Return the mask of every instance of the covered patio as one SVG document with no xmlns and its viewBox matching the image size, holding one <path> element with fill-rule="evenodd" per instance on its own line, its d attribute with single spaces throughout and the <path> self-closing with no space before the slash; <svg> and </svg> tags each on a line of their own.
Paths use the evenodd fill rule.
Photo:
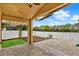
<svg viewBox="0 0 79 59">
<path fill-rule="evenodd" d="M 61 40 L 50 39 L 49 40 L 45 40 L 43 41 L 37 42 L 31 45 L 27 44 L 20 45 L 12 47 L 7 48 L 3 48 L 0 52 L 0 56 L 79 56 L 79 48 L 75 47 L 76 43 L 79 43 L 79 41 L 69 40 L 71 41 L 65 40 L 63 40 L 59 39 Z M 61 44 L 62 42 L 63 44 Z M 64 42 L 65 43 L 63 43 L 63 42 Z"/>
<path fill-rule="evenodd" d="M 32 54 L 32 51 L 30 55 L 32 55 L 37 51 L 39 53 L 35 55 L 55 55 L 51 53 L 50 54 L 45 52 L 43 54 L 43 51 L 39 49 L 41 48 L 37 46 L 39 45 L 42 46 L 39 44 L 43 44 L 39 42 L 35 43 L 33 43 L 33 23 L 32 25 L 33 20 L 38 19 L 36 18 L 41 18 L 42 19 L 49 16 L 50 15 L 54 12 L 60 9 L 69 5 L 71 4 L 67 3 L 39 3 L 41 4 L 37 3 L 36 4 L 34 3 L 35 4 L 21 3 L 16 4 L 18 3 L 9 3 L 11 4 L 8 3 L 4 4 L 6 3 L 1 3 L 0 6 L 0 44 L 2 41 L 2 30 L 1 23 L 2 25 L 2 20 L 14 21 L 22 23 L 27 23 L 28 25 L 28 44 L 23 45 L 23 47 L 21 46 L 17 46 L 9 48 L 4 49 L 2 48 L 0 52 L 1 52 L 2 52 L 3 53 L 1 54 L 0 55 L 4 54 L 4 53 L 6 53 L 1 51 L 8 51 L 10 49 L 13 51 L 12 49 L 15 49 L 15 47 L 21 49 L 26 49 L 25 52 L 27 50 L 28 53 L 25 53 L 25 55 L 29 53 L 28 50 L 31 51 L 33 49 L 34 49 L 34 53 Z M 48 42 L 51 40 L 46 40 L 46 42 Z M 48 45 L 50 43 L 46 44 Z M 30 43 L 30 47 L 29 45 Z M 1 49 L 1 45 L 0 47 Z M 23 53 L 22 51 L 21 53 Z"/>
</svg>

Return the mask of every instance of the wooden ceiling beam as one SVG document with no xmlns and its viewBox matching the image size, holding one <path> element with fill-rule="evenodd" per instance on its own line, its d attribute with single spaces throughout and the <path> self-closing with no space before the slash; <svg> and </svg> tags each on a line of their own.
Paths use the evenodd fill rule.
<svg viewBox="0 0 79 59">
<path fill-rule="evenodd" d="M 31 20 L 35 18 L 38 13 L 39 11 L 40 13 L 40 11 L 44 6 L 45 8 L 45 3 L 34 15 L 31 19 Z"/>
<path fill-rule="evenodd" d="M 43 13 L 39 15 L 39 14 L 38 12 L 34 18 L 38 18 L 39 17 L 44 16 L 44 17 L 50 14 L 51 13 L 56 12 L 56 11 L 65 7 L 71 4 L 69 3 L 63 3 L 62 5 L 55 7 L 57 8 L 52 8 L 52 10 L 50 10 L 47 12 Z"/>
<path fill-rule="evenodd" d="M 25 19 L 25 18 L 14 16 L 10 15 L 2 14 L 2 16 L 6 16 L 13 17 L 21 19 Z"/>
<path fill-rule="evenodd" d="M 6 15 L 2 15 L 2 19 L 5 20 L 13 21 L 24 22 L 29 22 L 27 20 L 23 18 L 17 17 Z"/>
</svg>

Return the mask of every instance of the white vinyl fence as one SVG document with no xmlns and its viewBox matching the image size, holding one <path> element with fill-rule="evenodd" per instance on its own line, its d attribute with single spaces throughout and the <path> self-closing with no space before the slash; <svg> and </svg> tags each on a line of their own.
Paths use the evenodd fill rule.
<svg viewBox="0 0 79 59">
<path fill-rule="evenodd" d="M 19 36 L 19 31 L 14 31 L 10 30 L 8 31 L 2 31 L 2 39 L 4 40 L 5 39 L 18 38 Z M 22 37 L 27 37 L 27 31 L 22 31 Z"/>
<path fill-rule="evenodd" d="M 73 40 L 79 40 L 79 33 L 71 32 L 49 32 L 37 31 L 33 31 L 33 35 L 35 36 L 44 37 L 49 37 L 47 36 L 52 35 L 52 38 L 56 39 L 60 39 Z M 15 38 L 19 37 L 19 31 L 14 31 L 8 30 L 10 31 L 2 31 L 2 39 L 8 39 Z M 22 37 L 27 37 L 28 36 L 28 32 L 26 31 L 22 31 Z"/>
</svg>

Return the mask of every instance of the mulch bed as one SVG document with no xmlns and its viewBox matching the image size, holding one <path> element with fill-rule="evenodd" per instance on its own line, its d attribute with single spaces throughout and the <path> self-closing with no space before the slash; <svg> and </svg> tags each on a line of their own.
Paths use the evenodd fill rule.
<svg viewBox="0 0 79 59">
<path fill-rule="evenodd" d="M 33 41 L 35 42 L 37 42 L 42 41 L 47 39 L 44 37 L 33 36 Z M 28 37 L 23 37 L 24 40 L 28 39 Z"/>
</svg>

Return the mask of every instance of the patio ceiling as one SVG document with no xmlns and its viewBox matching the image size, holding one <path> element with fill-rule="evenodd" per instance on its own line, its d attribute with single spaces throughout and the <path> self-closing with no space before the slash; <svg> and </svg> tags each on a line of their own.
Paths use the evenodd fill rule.
<svg viewBox="0 0 79 59">
<path fill-rule="evenodd" d="M 34 4 L 33 3 L 31 7 L 29 7 L 28 3 L 0 3 L 0 42 L 2 42 L 2 31 L 1 26 L 2 20 L 15 21 L 19 22 L 23 22 L 28 23 L 28 43 L 31 44 L 33 43 L 33 26 L 32 22 L 33 24 L 32 20 L 36 19 L 34 18 L 44 17 L 50 14 L 51 13 L 52 13 L 70 4 L 68 3 L 41 3 L 38 5 Z"/>
<path fill-rule="evenodd" d="M 17 21 L 21 22 L 25 22 L 31 19 L 32 20 L 35 18 L 48 15 L 50 13 L 55 11 L 68 5 L 70 4 L 68 3 L 40 3 L 40 5 L 35 5 L 33 4 L 31 8 L 29 7 L 27 3 L 0 3 L 1 15 L 1 19 L 4 20 Z"/>
</svg>

